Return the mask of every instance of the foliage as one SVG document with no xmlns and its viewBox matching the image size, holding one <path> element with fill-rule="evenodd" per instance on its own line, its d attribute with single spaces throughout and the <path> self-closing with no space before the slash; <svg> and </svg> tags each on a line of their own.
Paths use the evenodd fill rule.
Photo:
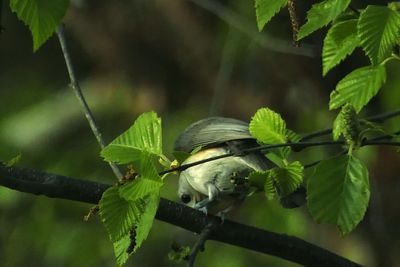
<svg viewBox="0 0 400 267">
<path fill-rule="evenodd" d="M 351 20 L 341 21 L 336 23 L 329 29 L 324 41 L 322 54 L 323 66 L 323 75 L 326 75 L 331 69 L 337 65 L 349 55 L 353 52 L 356 47 L 359 46 L 359 39 L 357 33 L 357 19 L 349 19 Z"/>
<path fill-rule="evenodd" d="M 356 14 L 347 15 L 346 10 L 349 6 L 350 0 L 326 0 L 313 5 L 307 14 L 307 22 L 299 29 L 298 39 L 302 39 L 316 30 L 333 22 L 325 37 L 323 47 L 322 57 L 323 75 L 325 75 L 349 55 L 353 52 L 356 47 L 360 46 L 368 57 L 372 66 L 367 66 L 356 69 L 342 79 L 337 85 L 335 90 L 331 94 L 329 106 L 330 109 L 335 109 L 349 103 L 354 107 L 357 112 L 360 112 L 378 92 L 386 80 L 386 74 L 385 63 L 391 59 L 400 59 L 399 55 L 396 52 L 395 45 L 399 46 L 400 32 L 400 15 L 397 9 L 399 5 L 389 4 L 386 6 L 379 6 L 369 5 Z M 261 2 L 257 2 L 256 9 L 257 14 L 263 10 L 267 9 L 267 3 Z M 265 26 L 265 19 L 257 15 L 258 25 Z"/>
<path fill-rule="evenodd" d="M 109 144 L 101 153 L 105 160 L 122 164 L 130 163 L 141 159 L 142 155 L 148 153 L 157 156 L 161 156 L 162 152 L 161 131 L 161 121 L 153 111 L 139 116 L 132 127 Z"/>
<path fill-rule="evenodd" d="M 307 186 L 308 196 L 308 206 L 311 214 L 316 221 L 330 223 L 337 225 L 342 234 L 346 234 L 353 230 L 356 225 L 360 222 L 364 215 L 367 208 L 370 194 L 367 168 L 356 158 L 350 155 L 344 155 L 325 160 L 318 164 L 313 176 L 309 178 Z"/>
<path fill-rule="evenodd" d="M 364 165 L 353 153 L 361 143 L 365 130 L 374 129 L 373 125 L 360 121 L 357 114 L 376 96 L 386 80 L 386 63 L 393 59 L 399 60 L 398 49 L 400 38 L 400 15 L 397 9 L 398 5 L 377 6 L 369 5 L 346 17 L 351 0 L 324 0 L 312 6 L 307 13 L 307 22 L 299 29 L 298 40 L 303 39 L 315 31 L 331 24 L 324 39 L 322 54 L 322 72 L 324 76 L 354 52 L 357 47 L 361 47 L 371 64 L 358 68 L 343 77 L 330 94 L 329 109 L 341 109 L 333 124 L 333 140 L 339 140 L 342 135 L 348 147 L 346 155 L 341 155 L 328 159 L 323 159 L 315 168 L 313 175 L 307 178 L 308 209 L 316 222 L 335 224 L 343 235 L 352 231 L 362 219 L 368 206 L 370 194 L 368 171 Z M 160 191 L 163 185 L 163 178 L 159 175 L 157 162 L 163 162 L 161 168 L 167 166 L 170 161 L 163 154 L 161 120 L 154 111 L 139 116 L 131 127 L 101 151 L 101 155 L 106 161 L 122 164 L 133 163 L 139 165 L 139 175 L 131 180 L 123 181 L 107 190 L 99 203 L 101 219 L 113 243 L 115 255 L 119 266 L 123 265 L 131 254 L 139 248 L 147 237 L 153 224 L 160 197 Z M 278 195 L 287 196 L 303 185 L 305 180 L 304 167 L 300 161 L 289 161 L 292 149 L 288 146 L 268 151 L 266 156 L 274 161 L 278 165 L 270 170 L 251 173 L 248 178 L 249 183 L 266 193 L 267 198 L 271 199 Z M 56 30 L 65 15 L 69 4 L 68 0 L 47 1 L 43 0 L 10 0 L 10 8 L 29 28 L 32 34 L 34 51 L 40 48 Z M 268 108 L 260 108 L 252 118 L 249 127 L 250 133 L 262 144 L 284 144 L 289 142 L 296 143 L 300 141 L 299 135 L 288 129 L 280 114 Z M 255 0 L 256 19 L 259 32 L 287 4 L 288 0 Z M 182 155 L 176 157 L 182 162 L 187 155 Z M 187 254 L 189 249 L 185 248 L 183 254 Z"/>
<path fill-rule="evenodd" d="M 147 112 L 138 117 L 133 126 L 108 145 L 101 153 L 106 160 L 121 163 L 125 163 L 140 162 L 140 174 L 131 181 L 110 188 L 104 193 L 99 205 L 102 221 L 106 228 L 114 245 L 114 249 L 118 265 L 120 266 L 124 264 L 130 255 L 136 251 L 147 237 L 153 223 L 154 218 L 159 202 L 160 192 L 163 182 L 160 176 L 153 161 L 155 156 L 159 157 L 163 157 L 161 147 L 161 119 L 153 112 Z"/>
<path fill-rule="evenodd" d="M 56 30 L 64 16 L 69 5 L 69 0 L 54 0 L 50 1 L 44 0 L 10 0 L 10 7 L 12 11 L 17 13 L 18 17 L 29 27 L 33 38 L 33 50 L 35 51 L 41 47 Z"/>
</svg>

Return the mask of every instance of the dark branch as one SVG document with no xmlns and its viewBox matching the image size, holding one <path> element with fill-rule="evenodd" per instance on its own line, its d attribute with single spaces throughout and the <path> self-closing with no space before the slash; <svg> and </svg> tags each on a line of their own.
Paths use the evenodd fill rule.
<svg viewBox="0 0 400 267">
<path fill-rule="evenodd" d="M 345 141 L 341 140 L 336 141 L 328 141 L 306 142 L 286 143 L 278 144 L 274 144 L 259 146 L 241 150 L 239 154 L 245 154 L 257 151 L 265 152 L 272 149 L 276 148 L 287 147 L 292 147 L 293 151 L 298 152 L 306 148 L 318 146 L 339 145 L 345 145 Z M 173 168 L 162 171 L 158 174 L 162 175 L 173 172 L 186 170 L 191 167 L 206 163 L 212 161 L 233 156 L 237 156 L 237 153 L 232 152 L 221 155 L 204 159 L 190 163 L 181 165 Z M 385 146 L 400 146 L 400 142 L 386 141 L 378 141 L 380 140 L 392 138 L 392 136 L 388 135 L 384 135 L 370 140 L 366 140 L 362 142 L 361 146 L 376 146 L 380 145 Z"/>
<path fill-rule="evenodd" d="M 93 133 L 98 143 L 102 149 L 105 147 L 105 143 L 100 132 L 98 127 L 95 121 L 95 119 L 83 94 L 77 78 L 75 74 L 74 68 L 69 52 L 64 32 L 64 26 L 62 25 L 57 29 L 57 34 L 60 44 L 68 72 L 69 76 L 71 82 L 70 85 L 80 103 L 86 118 Z M 122 178 L 122 174 L 118 167 L 113 163 L 109 163 L 109 164 L 117 178 L 120 179 Z"/>
<path fill-rule="evenodd" d="M 210 234 L 209 239 L 219 241 L 255 251 L 275 256 L 307 266 L 361 266 L 357 264 L 326 250 L 298 238 L 259 229 L 227 220 L 222 224 L 217 224 L 215 230 Z M 0 164 L 0 185 L 23 192 L 31 193 L 37 195 L 43 195 L 54 198 L 58 198 L 72 200 L 94 204 L 97 204 L 103 193 L 110 185 L 71 178 L 30 169 L 10 167 Z M 157 219 L 183 228 L 193 232 L 199 233 L 213 220 L 220 220 L 212 216 L 206 216 L 201 212 L 185 206 L 165 199 L 161 199 L 156 216 Z"/>
<path fill-rule="evenodd" d="M 400 115 L 400 109 L 394 111 L 372 116 L 365 118 L 365 119 L 369 121 L 378 123 L 382 123 L 388 119 L 395 117 Z M 332 128 L 328 128 L 328 129 L 321 130 L 313 132 L 303 135 L 302 139 L 300 141 L 302 142 L 318 137 L 331 134 L 332 132 Z"/>
<path fill-rule="evenodd" d="M 212 221 L 208 224 L 206 226 L 201 232 L 197 241 L 194 245 L 188 257 L 188 262 L 187 266 L 189 267 L 193 267 L 197 254 L 204 249 L 204 246 L 206 241 L 212 232 L 215 227 L 219 222 L 215 221 Z"/>
</svg>

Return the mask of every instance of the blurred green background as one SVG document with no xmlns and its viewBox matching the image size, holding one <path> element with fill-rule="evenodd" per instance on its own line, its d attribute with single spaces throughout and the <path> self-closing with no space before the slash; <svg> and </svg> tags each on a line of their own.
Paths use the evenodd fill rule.
<svg viewBox="0 0 400 267">
<path fill-rule="evenodd" d="M 119 1 L 91 0 L 73 0 L 65 19 L 66 31 L 72 57 L 85 95 L 107 143 L 128 128 L 140 113 L 154 109 L 162 118 L 164 150 L 170 153 L 176 136 L 190 123 L 210 115 L 220 115 L 248 120 L 259 107 L 267 106 L 280 113 L 286 119 L 289 128 L 302 133 L 329 127 L 336 113 L 328 111 L 329 94 L 339 79 L 354 68 L 368 64 L 360 50 L 322 79 L 320 50 L 324 29 L 306 39 L 299 49 L 291 47 L 291 28 L 287 11 L 283 10 L 266 28 L 263 34 L 257 34 L 253 1 L 181 0 L 123 0 Z M 73 177 L 111 183 L 116 182 L 109 167 L 99 156 L 99 149 L 72 91 L 68 86 L 69 82 L 64 61 L 57 39 L 53 37 L 36 53 L 32 54 L 32 43 L 29 31 L 9 10 L 7 0 L 3 5 L 2 23 L 6 30 L 0 35 L 0 159 L 5 161 L 21 153 L 22 158 L 18 165 Z M 274 201 L 268 201 L 261 195 L 250 197 L 240 209 L 229 216 L 233 220 L 265 229 L 300 237 L 367 266 L 400 266 L 399 252 L 400 244 L 400 204 L 399 154 L 392 148 L 363 149 L 361 156 L 369 165 L 372 190 L 370 206 L 363 221 L 350 235 L 342 237 L 333 226 L 315 224 L 306 209 L 284 210 Z M 97 216 L 87 223 L 81 220 L 91 206 L 86 204 L 30 195 L 0 187 L 0 265 L 7 267 L 30 266 L 115 266 L 112 245 Z M 167 259 L 171 244 L 175 241 L 190 246 L 196 239 L 196 235 L 171 225 L 156 221 L 148 239 L 138 253 L 131 257 L 126 266 L 185 266 Z M 199 254 L 196 266 L 299 266 L 283 260 L 228 245 L 211 241 L 206 244 L 205 252 Z M 372 115 L 398 108 L 400 100 L 400 80 L 398 63 L 389 63 L 388 82 L 368 107 L 365 115 Z M 312 148 L 294 156 L 305 164 L 336 153 L 333 149 Z M 176 201 L 177 177 L 170 176 L 163 190 L 163 197 Z M 303 0 L 297 7 L 301 20 L 312 3 Z M 389 129 L 398 130 L 400 119 L 393 119 L 385 123 Z"/>
</svg>

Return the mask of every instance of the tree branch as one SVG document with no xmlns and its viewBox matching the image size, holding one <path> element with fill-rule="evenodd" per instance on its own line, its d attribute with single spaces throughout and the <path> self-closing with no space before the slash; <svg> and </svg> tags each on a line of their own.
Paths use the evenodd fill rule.
<svg viewBox="0 0 400 267">
<path fill-rule="evenodd" d="M 211 221 L 201 232 L 199 237 L 197 241 L 194 245 L 188 257 L 188 260 L 187 267 L 193 267 L 194 265 L 195 260 L 198 253 L 199 252 L 203 250 L 204 248 L 205 243 L 215 227 L 218 222 L 214 221 Z"/>
<path fill-rule="evenodd" d="M 86 118 L 93 133 L 98 143 L 102 149 L 105 147 L 105 143 L 103 139 L 100 131 L 96 124 L 95 119 L 84 97 L 78 81 L 76 77 L 72 61 L 69 52 L 64 32 L 64 26 L 62 25 L 57 29 L 57 34 L 64 57 L 68 72 L 69 76 L 71 82 L 70 85 L 74 92 L 81 105 Z M 123 175 L 122 174 L 117 165 L 113 163 L 109 163 L 109 164 L 117 178 L 121 179 Z"/>
<path fill-rule="evenodd" d="M 397 116 L 400 116 L 400 109 L 372 116 L 371 116 L 364 119 L 372 122 L 381 123 L 382 123 L 386 120 Z M 326 128 L 328 129 L 320 130 L 303 135 L 302 139 L 299 141 L 303 142 L 312 139 L 316 137 L 320 137 L 326 135 L 328 135 L 332 133 L 332 128 Z"/>
<path fill-rule="evenodd" d="M 249 249 L 255 251 L 275 256 L 307 266 L 361 266 L 327 250 L 314 245 L 298 238 L 263 230 L 231 221 L 225 220 L 223 224 L 217 224 L 215 230 L 209 235 L 209 239 L 226 243 Z M 31 193 L 37 195 L 43 195 L 54 198 L 58 198 L 72 200 L 89 203 L 97 204 L 103 193 L 110 185 L 90 181 L 80 180 L 63 176 L 30 169 L 13 167 L 8 167 L 0 163 L 0 185 L 23 192 Z M 219 220 L 217 217 L 207 216 L 201 212 L 185 206 L 165 199 L 161 199 L 156 216 L 157 219 L 183 228 L 193 232 L 199 233 L 213 220 Z"/>
<path fill-rule="evenodd" d="M 245 154 L 257 151 L 265 152 L 274 148 L 291 147 L 293 151 L 298 152 L 306 148 L 318 146 L 339 145 L 344 145 L 346 144 L 344 140 L 339 140 L 337 141 L 327 141 L 305 142 L 288 143 L 276 144 L 272 144 L 259 146 L 246 149 L 240 150 L 240 154 Z M 185 164 L 159 172 L 159 175 L 164 175 L 164 174 L 178 171 L 182 171 L 194 166 L 195 166 L 220 159 L 239 155 L 235 152 L 231 152 L 225 154 L 200 160 Z M 382 135 L 384 136 L 379 136 L 370 140 L 364 140 L 360 146 L 400 146 L 400 142 L 388 141 L 378 141 L 381 140 L 393 137 L 389 135 Z"/>
</svg>

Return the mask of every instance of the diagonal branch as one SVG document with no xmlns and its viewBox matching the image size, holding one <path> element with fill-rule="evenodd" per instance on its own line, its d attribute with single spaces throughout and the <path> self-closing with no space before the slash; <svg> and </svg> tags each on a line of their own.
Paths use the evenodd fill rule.
<svg viewBox="0 0 400 267">
<path fill-rule="evenodd" d="M 320 247 L 314 245 L 298 238 L 282 234 L 278 234 L 227 220 L 222 224 L 217 224 L 215 229 L 210 235 L 208 239 L 238 246 L 244 248 L 278 257 L 307 266 L 361 266 Z M 0 163 L 0 185 L 23 192 L 31 193 L 37 195 L 43 195 L 54 198 L 58 198 L 72 200 L 89 203 L 97 204 L 103 193 L 110 185 L 90 181 L 80 180 L 63 176 L 30 169 L 13 167 L 8 167 Z M 161 199 L 156 216 L 157 219 L 175 225 L 193 232 L 200 233 L 211 221 L 220 219 L 212 216 L 206 216 L 201 212 L 185 206 L 165 199 Z"/>
<path fill-rule="evenodd" d="M 64 25 L 62 25 L 57 29 L 57 34 L 60 44 L 66 65 L 71 83 L 70 85 L 74 92 L 81 105 L 86 118 L 93 133 L 97 141 L 102 149 L 105 147 L 105 143 L 103 139 L 100 131 L 95 121 L 95 119 L 83 94 L 77 78 L 76 77 L 72 61 L 68 50 L 67 43 L 64 32 Z M 118 167 L 113 163 L 109 163 L 109 164 L 117 178 L 120 179 L 122 178 L 122 174 Z"/>
</svg>

